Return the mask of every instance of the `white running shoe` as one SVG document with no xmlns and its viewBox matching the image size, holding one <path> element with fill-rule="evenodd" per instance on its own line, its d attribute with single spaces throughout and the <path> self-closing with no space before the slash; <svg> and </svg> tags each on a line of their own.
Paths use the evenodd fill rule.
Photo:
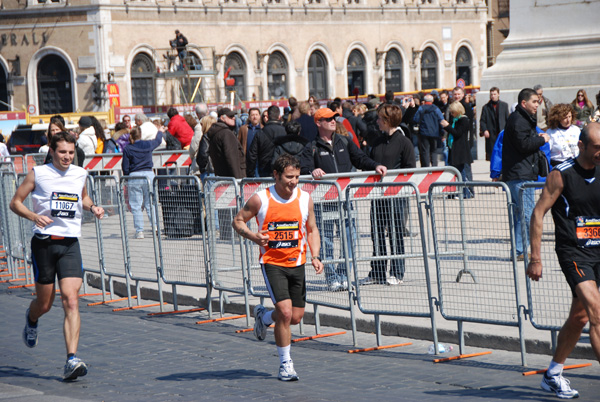
<svg viewBox="0 0 600 402">
<path fill-rule="evenodd" d="M 74 380 L 78 377 L 85 376 L 87 373 L 87 366 L 80 358 L 74 357 L 67 361 L 64 367 L 64 372 L 63 379 L 66 381 L 70 381 Z"/>
<path fill-rule="evenodd" d="M 395 286 L 399 285 L 403 283 L 403 281 L 394 276 L 389 276 L 386 280 L 387 285 L 394 286 Z"/>
<path fill-rule="evenodd" d="M 570 381 L 562 376 L 562 374 L 557 375 L 549 377 L 544 373 L 541 384 L 541 388 L 549 392 L 554 392 L 558 398 L 565 399 L 571 399 L 578 398 L 579 394 L 577 390 L 572 389 L 570 386 Z"/>
<path fill-rule="evenodd" d="M 262 319 L 267 310 L 263 305 L 259 304 L 259 305 L 255 306 L 254 311 L 255 320 L 254 327 L 254 334 L 256 338 L 260 341 L 262 341 L 266 338 L 268 326 L 262 321 Z"/>
<path fill-rule="evenodd" d="M 144 233 L 140 231 L 141 232 L 136 232 L 135 237 L 135 239 L 144 239 Z"/>
<path fill-rule="evenodd" d="M 282 381 L 296 381 L 300 379 L 294 369 L 293 362 L 292 360 L 289 360 L 284 362 L 280 365 L 278 379 Z"/>
</svg>

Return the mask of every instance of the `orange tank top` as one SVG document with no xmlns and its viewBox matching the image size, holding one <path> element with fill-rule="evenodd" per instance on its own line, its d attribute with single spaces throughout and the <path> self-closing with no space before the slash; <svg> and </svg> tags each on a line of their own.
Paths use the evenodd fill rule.
<svg viewBox="0 0 600 402">
<path fill-rule="evenodd" d="M 260 264 L 271 264 L 284 267 L 293 267 L 303 265 L 306 260 L 306 238 L 305 227 L 308 214 L 309 194 L 296 188 L 295 194 L 288 200 L 283 199 L 276 193 L 274 185 L 257 193 L 261 201 L 261 207 L 256 217 L 257 223 L 260 230 L 266 230 L 269 237 L 268 245 L 260 248 Z"/>
</svg>

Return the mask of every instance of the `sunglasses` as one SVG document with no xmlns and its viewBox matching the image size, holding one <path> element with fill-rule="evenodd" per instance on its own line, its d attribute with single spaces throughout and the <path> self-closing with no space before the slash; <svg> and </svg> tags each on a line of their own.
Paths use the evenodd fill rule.
<svg viewBox="0 0 600 402">
<path fill-rule="evenodd" d="M 333 121 L 336 118 L 332 117 L 328 117 L 330 118 L 324 118 L 320 119 L 320 121 L 324 121 L 329 122 Z"/>
</svg>

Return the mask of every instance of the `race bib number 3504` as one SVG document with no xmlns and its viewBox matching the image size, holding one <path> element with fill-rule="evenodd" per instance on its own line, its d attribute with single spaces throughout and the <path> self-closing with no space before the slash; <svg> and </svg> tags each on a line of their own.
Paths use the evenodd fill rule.
<svg viewBox="0 0 600 402">
<path fill-rule="evenodd" d="M 600 247 L 600 217 L 587 217 L 577 216 L 576 219 L 576 230 L 577 240 L 578 246 L 586 248 L 596 247 Z"/>
<path fill-rule="evenodd" d="M 79 200 L 78 194 L 61 193 L 57 192 L 53 192 L 51 199 L 51 217 L 57 217 L 71 219 L 75 218 L 77 207 Z"/>
</svg>

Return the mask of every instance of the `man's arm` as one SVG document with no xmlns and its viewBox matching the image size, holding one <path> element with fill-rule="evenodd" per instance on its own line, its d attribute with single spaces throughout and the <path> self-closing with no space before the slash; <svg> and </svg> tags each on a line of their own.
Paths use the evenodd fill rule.
<svg viewBox="0 0 600 402">
<path fill-rule="evenodd" d="M 302 152 L 300 160 L 301 164 L 301 175 L 311 174 L 314 169 L 315 169 L 313 151 L 313 143 L 309 142 L 305 147 Z"/>
<path fill-rule="evenodd" d="M 33 221 L 38 227 L 42 228 L 52 223 L 54 221 L 50 218 L 42 215 L 39 215 L 28 209 L 23 203 L 26 198 L 35 188 L 35 173 L 33 169 L 27 175 L 24 181 L 18 188 L 13 198 L 10 203 L 10 209 L 18 215 L 26 219 Z"/>
<path fill-rule="evenodd" d="M 265 246 L 268 244 L 269 236 L 265 234 L 267 230 L 260 230 L 256 233 L 252 232 L 247 226 L 247 222 L 258 214 L 261 206 L 261 200 L 255 193 L 246 203 L 233 219 L 232 226 L 237 233 L 241 236 L 252 241 L 260 246 Z"/>
<path fill-rule="evenodd" d="M 536 152 L 546 142 L 546 138 L 550 139 L 547 135 L 543 136 L 533 135 L 529 134 L 531 129 L 526 123 L 516 124 L 514 128 L 514 133 L 513 144 L 518 151 L 522 154 L 532 154 Z"/>
<path fill-rule="evenodd" d="M 357 168 L 364 170 L 375 170 L 379 174 L 383 176 L 387 173 L 387 168 L 375 161 L 370 158 L 359 148 L 352 142 L 348 140 L 346 148 L 349 154 L 352 164 Z"/>
<path fill-rule="evenodd" d="M 320 249 L 320 236 L 316 222 L 314 211 L 314 205 L 311 197 L 309 201 L 309 207 L 308 216 L 306 224 L 307 242 L 311 251 L 311 255 L 314 257 L 319 257 Z M 320 259 L 313 259 L 312 264 L 317 274 L 322 274 L 324 266 Z"/>
<path fill-rule="evenodd" d="M 537 282 L 542 276 L 541 245 L 541 240 L 543 229 L 543 219 L 545 215 L 562 193 L 564 186 L 562 176 L 558 170 L 553 170 L 548 176 L 542 194 L 535 207 L 532 214 L 530 226 L 531 259 L 527 269 L 527 276 Z"/>
</svg>

